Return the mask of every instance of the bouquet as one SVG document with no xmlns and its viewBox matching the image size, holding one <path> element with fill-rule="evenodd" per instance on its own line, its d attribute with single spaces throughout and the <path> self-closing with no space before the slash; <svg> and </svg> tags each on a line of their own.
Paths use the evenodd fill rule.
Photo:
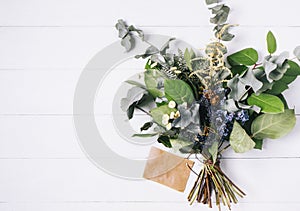
<svg viewBox="0 0 300 211">
<path fill-rule="evenodd" d="M 224 43 L 233 39 L 234 35 L 229 32 L 230 28 L 236 26 L 226 23 L 230 8 L 216 0 L 205 0 L 213 15 L 209 22 L 215 24 L 214 30 L 215 40 L 207 45 L 203 53 L 192 49 L 178 49 L 178 53 L 169 53 L 169 45 L 175 38 L 170 39 L 161 47 L 150 45 L 144 54 L 135 57 L 145 59 L 144 84 L 134 81 L 126 81 L 133 86 L 128 92 L 127 96 L 121 100 L 121 106 L 130 120 L 137 109 L 152 117 L 150 121 L 141 126 L 141 132 L 133 136 L 147 137 L 156 136 L 158 142 L 171 149 L 176 142 L 181 144 L 180 152 L 188 156 L 193 155 L 204 164 L 200 172 L 195 172 L 190 165 L 186 166 L 196 174 L 197 178 L 188 196 L 190 203 L 196 201 L 212 207 L 212 196 L 219 209 L 222 203 L 230 209 L 232 203 L 237 203 L 239 197 L 246 195 L 222 170 L 220 164 L 222 153 L 230 147 L 237 153 L 243 153 L 253 149 L 262 149 L 264 139 L 277 139 L 289 133 L 294 127 L 296 120 L 294 110 L 289 108 L 282 92 L 288 89 L 288 85 L 295 80 L 300 73 L 300 68 L 295 60 L 300 58 L 300 46 L 294 50 L 295 58 L 290 60 L 288 51 L 276 54 L 277 43 L 271 30 L 267 35 L 267 47 L 269 54 L 260 59 L 257 52 L 254 48 L 247 48 L 227 56 L 227 49 Z M 116 24 L 122 44 L 128 52 L 134 44 L 134 36 L 144 39 L 143 31 L 132 26 L 128 26 L 122 19 Z M 145 132 L 151 128 L 153 132 Z"/>
</svg>

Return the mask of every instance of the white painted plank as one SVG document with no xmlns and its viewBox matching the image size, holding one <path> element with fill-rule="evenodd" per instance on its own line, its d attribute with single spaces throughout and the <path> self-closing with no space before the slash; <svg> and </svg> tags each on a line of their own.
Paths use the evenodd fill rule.
<svg viewBox="0 0 300 211">
<path fill-rule="evenodd" d="M 124 1 L 120 0 L 113 0 L 109 2 L 93 0 L 78 0 L 74 1 L 68 0 L 63 1 L 55 0 L 34 1 L 34 0 L 23 1 L 17 0 L 1 0 L 0 25 L 5 26 L 40 26 L 49 25 L 53 26 L 76 25 L 113 25 L 117 19 L 122 18 L 128 19 L 140 25 L 171 25 L 175 26 L 196 25 L 207 25 L 210 15 L 204 1 L 196 0 L 189 1 L 189 3 L 183 3 L 179 0 L 166 0 L 164 1 L 154 0 L 148 3 L 142 3 L 137 0 Z M 300 25 L 295 16 L 298 12 L 297 8 L 299 2 L 295 0 L 287 0 L 284 2 L 268 0 L 262 1 L 255 0 L 251 1 L 241 1 L 227 0 L 226 2 L 232 9 L 231 20 L 239 23 L 243 25 Z"/>
<path fill-rule="evenodd" d="M 59 211 L 71 210 L 74 211 L 83 211 L 81 210 L 90 211 L 108 210 L 113 211 L 118 210 L 131 211 L 135 211 L 170 210 L 174 211 L 191 210 L 205 210 L 210 211 L 213 210 L 204 205 L 197 204 L 190 206 L 186 203 L 176 203 L 146 202 L 141 202 L 137 201 L 135 202 L 115 202 L 111 203 L 107 202 L 85 202 L 53 203 L 16 203 L 14 207 L 14 211 L 54 211 L 52 210 Z M 285 210 L 294 211 L 298 211 L 300 208 L 300 203 L 280 203 L 274 202 L 272 203 L 240 203 L 233 206 L 232 210 L 239 211 L 251 211 L 256 210 L 260 211 L 265 210 L 280 211 Z M 214 211 L 218 208 L 214 207 Z"/>
<path fill-rule="evenodd" d="M 0 135 L 0 158 L 24 158 L 28 159 L 33 158 L 35 159 L 40 158 L 85 158 L 85 155 L 82 151 L 78 143 L 75 129 L 73 125 L 73 121 L 71 116 L 5 116 L 0 118 L 0 124 L 1 128 Z M 300 151 L 299 153 L 300 143 L 298 140 L 298 132 L 300 128 L 299 117 L 296 128 L 288 135 L 278 140 L 266 140 L 262 151 L 258 150 L 254 150 L 250 152 L 242 154 L 236 154 L 230 150 L 224 154 L 224 157 L 231 158 L 261 158 L 284 157 L 300 157 Z M 98 121 L 99 131 L 112 150 L 124 156 L 134 158 L 139 157 L 146 158 L 150 145 L 143 146 L 130 143 L 125 140 L 118 134 L 110 117 L 97 117 Z M 138 127 L 143 121 L 137 123 Z M 17 127 L 17 132 L 15 132 Z"/>
<path fill-rule="evenodd" d="M 185 193 L 179 193 L 156 183 L 149 181 L 132 181 L 116 178 L 106 174 L 95 167 L 87 160 L 0 160 L 0 167 L 1 172 L 0 179 L 1 190 L 0 195 L 0 201 L 21 202 L 61 202 L 65 201 L 69 202 L 76 201 L 87 202 L 91 201 L 108 202 L 112 203 L 125 201 L 136 202 L 184 202 L 189 189 L 194 182 L 195 176 L 193 175 L 189 181 L 188 187 Z M 247 197 L 240 200 L 243 203 L 298 203 L 300 202 L 297 192 L 297 183 L 300 173 L 297 167 L 300 163 L 300 159 L 271 159 L 251 160 L 244 159 L 240 160 L 226 160 L 222 162 L 223 170 L 247 193 Z"/>
<path fill-rule="evenodd" d="M 78 158 L 85 157 L 79 146 L 73 124 L 73 120 L 71 116 L 59 116 L 61 117 L 53 116 L 2 116 L 0 119 L 1 130 L 0 131 L 0 158 Z"/>
<path fill-rule="evenodd" d="M 23 158 L 28 159 L 36 159 L 81 158 L 85 158 L 85 155 L 82 151 L 78 143 L 75 129 L 73 124 L 73 120 L 71 116 L 2 116 L 0 119 L 0 159 L 8 158 L 19 159 Z M 230 150 L 223 154 L 225 158 L 254 158 L 293 157 L 300 157 L 300 153 L 298 149 L 300 148 L 300 143 L 298 139 L 300 127 L 300 119 L 298 119 L 295 129 L 289 135 L 277 140 L 265 140 L 263 151 L 257 150 L 253 150 L 247 153 L 237 154 Z M 112 120 L 109 116 L 97 117 L 98 128 L 101 135 L 112 150 L 128 158 L 146 158 L 151 145 L 137 145 L 127 141 L 117 133 Z M 144 121 L 137 121 L 137 126 L 141 125 Z"/>
<path fill-rule="evenodd" d="M 60 70 L 81 71 L 94 55 L 108 45 L 118 40 L 117 35 L 117 31 L 112 27 L 83 27 L 67 28 L 61 27 L 57 28 L 45 27 L 32 28 L 28 27 L 22 28 L 0 28 L 0 70 L 47 70 L 51 71 L 56 69 Z M 266 44 L 265 37 L 269 29 L 272 30 L 277 38 L 278 46 L 278 52 L 285 50 L 292 52 L 295 46 L 300 45 L 299 37 L 300 33 L 300 27 L 251 27 L 239 26 L 232 30 L 236 37 L 233 41 L 228 43 L 228 47 L 229 53 L 248 47 L 254 47 L 261 53 L 261 61 L 266 54 Z M 213 37 L 212 27 L 142 27 L 146 34 L 161 34 L 175 37 L 188 43 L 197 48 L 204 49 Z M 141 61 L 133 60 L 122 67 L 128 68 L 144 68 Z"/>
<path fill-rule="evenodd" d="M 0 71 L 0 95 L 2 99 L 6 99 L 0 104 L 0 114 L 73 114 L 73 98 L 77 82 L 80 76 L 80 72 L 60 71 Z M 99 92 L 95 97 L 95 113 L 100 114 L 111 114 L 113 99 L 120 85 L 134 73 L 140 72 L 141 71 L 132 69 L 128 70 L 120 69 L 114 69 L 105 79 L 103 85 L 99 90 Z M 300 87 L 299 78 L 291 85 L 291 89 L 287 91 L 286 96 L 290 106 L 296 108 L 296 113 L 300 113 L 300 102 L 297 97 Z M 94 71 L 90 71 L 89 74 L 93 75 L 98 73 Z"/>
<path fill-rule="evenodd" d="M 11 205 L 9 203 L 5 202 L 0 202 L 0 210 L 3 211 L 13 211 L 13 209 Z"/>
</svg>

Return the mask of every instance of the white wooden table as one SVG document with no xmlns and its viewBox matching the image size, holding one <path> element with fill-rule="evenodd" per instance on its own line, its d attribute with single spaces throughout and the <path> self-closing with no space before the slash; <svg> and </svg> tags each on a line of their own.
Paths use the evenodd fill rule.
<svg viewBox="0 0 300 211">
<path fill-rule="evenodd" d="M 0 0 L 0 159 L 0 211 L 55 211 L 70 210 L 74 211 L 125 210 L 135 211 L 142 210 L 210 210 L 203 206 L 189 206 L 185 199 L 188 192 L 182 194 L 152 182 L 146 181 L 129 181 L 110 176 L 94 166 L 85 156 L 78 144 L 72 118 L 72 107 L 74 90 L 81 71 L 94 54 L 117 39 L 117 33 L 113 26 L 118 18 L 122 18 L 136 25 L 147 33 L 163 34 L 177 37 L 190 43 L 199 48 L 204 48 L 212 36 L 212 26 L 207 22 L 210 15 L 203 0 L 182 1 L 178 0 L 155 0 L 149 1 L 125 0 Z M 222 167 L 248 195 L 232 208 L 237 211 L 244 210 L 279 211 L 283 210 L 296 211 L 300 210 L 299 187 L 300 143 L 299 136 L 300 122 L 292 133 L 280 140 L 265 142 L 264 151 L 254 151 L 240 156 L 228 151 Z M 232 9 L 229 22 L 241 24 L 234 31 L 236 38 L 228 45 L 230 52 L 247 47 L 254 47 L 264 56 L 266 52 L 265 35 L 271 29 L 278 39 L 278 51 L 287 50 L 291 52 L 296 45 L 300 45 L 300 22 L 298 17 L 300 4 L 298 0 L 288 0 L 282 1 L 264 0 L 240 1 L 228 0 L 227 3 Z M 300 112 L 299 92 L 300 88 L 300 80 L 297 80 L 285 94 L 291 107 L 295 107 L 297 112 Z M 129 143 L 127 148 L 115 149 L 125 154 L 142 153 L 146 156 L 150 146 L 131 149 Z M 142 68 L 140 61 L 130 61 L 118 67 L 121 71 Z M 100 113 L 108 122 L 111 117 L 110 113 Z"/>
</svg>

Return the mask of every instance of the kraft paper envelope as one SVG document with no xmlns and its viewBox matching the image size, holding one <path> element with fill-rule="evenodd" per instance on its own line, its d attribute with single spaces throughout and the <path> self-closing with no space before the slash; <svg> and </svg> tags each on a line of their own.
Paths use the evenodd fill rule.
<svg viewBox="0 0 300 211">
<path fill-rule="evenodd" d="M 157 182 L 179 191 L 184 192 L 190 173 L 190 169 L 186 166 L 188 165 L 193 168 L 194 162 L 176 155 L 162 150 L 155 147 L 152 147 L 150 151 L 148 159 L 145 168 L 143 177 L 146 179 Z"/>
</svg>

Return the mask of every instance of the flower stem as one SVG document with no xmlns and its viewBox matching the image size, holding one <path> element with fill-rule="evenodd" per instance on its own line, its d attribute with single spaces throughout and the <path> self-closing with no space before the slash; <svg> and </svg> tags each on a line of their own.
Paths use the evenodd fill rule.
<svg viewBox="0 0 300 211">
<path fill-rule="evenodd" d="M 221 201 L 225 207 L 226 205 L 230 211 L 231 209 L 231 203 L 237 203 L 238 201 L 237 196 L 241 197 L 241 198 L 245 196 L 245 193 L 232 182 L 224 173 L 221 169 L 219 165 L 220 162 L 218 161 L 214 164 L 209 160 L 203 163 L 203 167 L 198 175 L 196 180 L 188 196 L 188 200 L 192 205 L 195 200 L 199 203 L 208 204 L 209 207 L 212 208 L 212 201 L 211 199 L 214 193 L 216 199 L 215 203 L 221 211 Z"/>
</svg>

